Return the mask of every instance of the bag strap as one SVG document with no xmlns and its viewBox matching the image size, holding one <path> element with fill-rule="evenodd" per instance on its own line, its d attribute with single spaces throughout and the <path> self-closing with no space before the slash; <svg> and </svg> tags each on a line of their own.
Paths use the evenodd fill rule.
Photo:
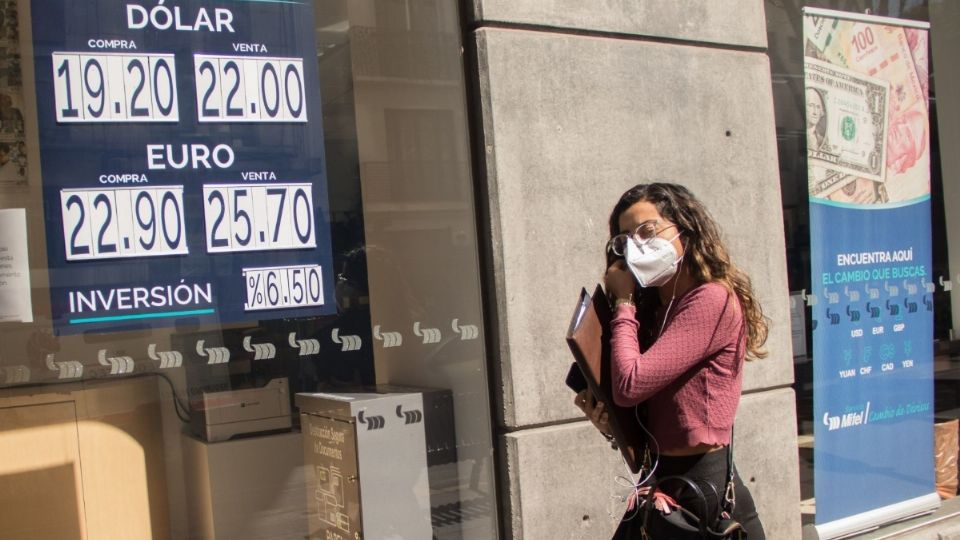
<svg viewBox="0 0 960 540">
<path fill-rule="evenodd" d="M 734 428 L 731 427 L 730 441 L 727 450 L 727 479 L 725 491 L 722 503 L 723 511 L 727 513 L 727 517 L 732 518 L 736 503 L 735 493 L 733 452 L 734 440 Z M 741 322 L 741 328 L 738 337 L 736 355 L 739 357 L 741 353 L 741 344 L 743 343 L 746 332 L 746 321 Z"/>
<path fill-rule="evenodd" d="M 726 485 L 721 503 L 721 507 L 728 518 L 732 518 L 736 503 L 734 477 L 733 448 L 734 438 L 733 427 L 731 429 L 730 442 L 727 449 L 727 466 Z"/>
</svg>

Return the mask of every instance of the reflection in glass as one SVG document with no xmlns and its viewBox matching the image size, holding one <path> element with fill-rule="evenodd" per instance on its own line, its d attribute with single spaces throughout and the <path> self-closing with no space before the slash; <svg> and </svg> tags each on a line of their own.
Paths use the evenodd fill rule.
<svg viewBox="0 0 960 540">
<path fill-rule="evenodd" d="M 942 2 L 923 0 L 892 2 L 873 0 L 825 0 L 810 2 L 795 0 L 766 0 L 765 6 L 774 98 L 788 265 L 788 279 L 792 296 L 794 335 L 795 385 L 797 404 L 803 523 L 812 522 L 814 509 L 813 502 L 813 361 L 807 353 L 811 339 L 810 299 L 807 294 L 811 289 L 807 154 L 807 141 L 822 141 L 820 115 L 823 106 L 819 96 L 804 87 L 803 66 L 804 49 L 802 7 L 813 7 L 932 22 L 931 39 L 935 41 L 938 33 L 955 33 L 958 21 L 931 19 L 930 14 Z M 933 276 L 949 276 L 947 256 L 943 179 L 938 128 L 938 102 L 946 97 L 936 95 L 934 70 L 953 69 L 933 56 L 928 75 L 922 78 L 921 86 L 929 89 L 932 223 L 933 239 Z M 948 415 L 960 405 L 951 373 L 956 370 L 957 360 L 949 351 L 950 329 L 952 325 L 950 291 L 939 285 L 933 296 L 935 355 L 935 404 L 937 416 Z M 830 196 L 837 202 L 864 203 L 886 202 L 890 196 L 880 183 L 858 178 Z M 902 140 L 905 155 L 910 155 L 909 136 Z M 907 165 L 903 163 L 887 164 L 894 167 Z"/>
<path fill-rule="evenodd" d="M 0 322 L 0 406 L 26 422 L 0 422 L 0 448 L 23 448 L 0 474 L 20 486 L 27 477 L 39 488 L 72 477 L 76 491 L 48 501 L 65 510 L 60 521 L 31 520 L 26 537 L 85 527 L 90 536 L 107 535 L 119 524 L 150 537 L 301 538 L 323 532 L 308 529 L 307 513 L 332 504 L 330 515 L 353 515 L 346 496 L 359 469 L 318 469 L 307 462 L 295 396 L 299 391 L 344 396 L 380 385 L 379 392 L 418 392 L 424 406 L 384 412 L 383 421 L 423 423 L 428 497 L 418 502 L 436 539 L 497 537 L 492 441 L 473 196 L 457 3 L 452 0 L 318 0 L 314 3 L 316 59 L 320 79 L 303 85 L 318 85 L 323 109 L 305 119 L 322 125 L 332 266 L 322 268 L 334 285 L 325 303 L 336 312 L 248 322 L 218 323 L 192 316 L 179 317 L 168 329 L 135 322 L 120 323 L 109 331 L 60 336 L 53 332 L 44 212 L 47 201 L 39 164 L 38 119 L 29 1 L 0 1 L 0 168 L 16 162 L 18 175 L 0 176 L 0 211 L 24 208 L 34 322 Z M 113 206 L 126 195 L 141 229 L 130 249 L 119 238 L 105 237 L 104 248 L 148 250 L 160 245 L 173 258 L 187 245 L 213 253 L 225 247 L 248 249 L 276 242 L 293 252 L 319 241 L 317 230 L 297 229 L 296 213 L 290 213 L 290 235 L 274 230 L 258 244 L 255 192 L 231 180 L 191 198 L 172 191 L 166 205 L 178 207 L 178 223 L 197 218 L 189 209 L 218 210 L 217 203 L 232 204 L 237 225 L 228 235 L 194 230 L 163 245 L 163 193 L 157 202 L 112 187 L 100 195 Z M 315 152 L 289 153 L 289 144 L 252 129 L 229 143 L 268 162 L 278 157 L 293 162 Z M 213 255 L 182 258 L 179 277 L 237 274 L 238 268 Z M 286 197 L 293 211 L 322 203 L 319 194 L 290 183 L 284 194 L 261 193 L 263 199 Z M 77 173 L 89 175 L 113 163 L 83 161 L 82 140 L 58 140 L 58 155 L 85 163 Z M 141 258 L 123 278 L 147 283 L 157 274 L 149 258 Z M 217 139 L 222 131 L 217 123 L 197 120 L 196 132 L 177 136 Z M 192 95 L 178 95 L 179 130 L 196 110 Z M 260 301 L 274 297 L 270 274 L 254 272 L 245 277 L 262 284 Z M 312 267 L 284 276 L 295 296 L 300 275 L 307 295 Z M 130 138 L 140 146 L 155 142 L 157 127 L 145 126 Z M 254 27 L 249 38 L 267 43 L 284 38 Z M 222 102 L 215 119 L 227 121 L 229 112 Z M 111 123 L 90 127 L 107 137 Z M 69 426 L 62 438 L 48 426 Z M 391 482 L 386 472 L 380 472 L 373 482 Z M 119 507 L 128 518 L 107 519 Z M 398 470 L 407 465 L 395 459 L 387 465 Z M 389 454 L 390 445 L 381 441 L 376 447 Z M 85 265 L 83 253 L 69 264 Z M 356 419 L 356 430 L 371 425 Z M 0 537 L 12 531 L 0 524 Z M 77 272 L 57 277 L 76 280 Z"/>
</svg>

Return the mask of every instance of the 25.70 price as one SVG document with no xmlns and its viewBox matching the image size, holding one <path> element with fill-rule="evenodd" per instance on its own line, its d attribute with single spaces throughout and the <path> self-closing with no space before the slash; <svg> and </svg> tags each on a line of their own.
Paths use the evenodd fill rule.
<svg viewBox="0 0 960 540">
<path fill-rule="evenodd" d="M 135 188 L 61 190 L 61 206 L 66 259 L 70 261 L 100 258 L 118 258 L 188 254 L 183 204 L 183 186 L 165 186 L 151 189 Z"/>
<path fill-rule="evenodd" d="M 316 247 L 312 190 L 312 184 L 307 183 L 261 185 L 237 184 L 203 186 L 204 213 L 206 227 L 207 251 L 211 253 L 228 252 L 297 249 Z"/>
</svg>

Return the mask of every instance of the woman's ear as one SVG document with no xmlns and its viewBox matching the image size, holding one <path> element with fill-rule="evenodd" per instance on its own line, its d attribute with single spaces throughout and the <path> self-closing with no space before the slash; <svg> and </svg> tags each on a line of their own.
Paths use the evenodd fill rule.
<svg viewBox="0 0 960 540">
<path fill-rule="evenodd" d="M 680 238 L 682 247 L 685 255 L 688 248 L 694 241 L 695 237 L 693 233 L 685 229 L 681 234 Z"/>
<path fill-rule="evenodd" d="M 679 255 L 679 258 L 683 259 L 686 255 L 689 241 L 685 232 L 681 232 L 678 237 L 679 242 L 681 247 L 681 251 Z"/>
</svg>

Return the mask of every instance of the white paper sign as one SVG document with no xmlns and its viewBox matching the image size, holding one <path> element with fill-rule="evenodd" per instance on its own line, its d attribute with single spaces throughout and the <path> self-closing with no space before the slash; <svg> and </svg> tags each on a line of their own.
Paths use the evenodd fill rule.
<svg viewBox="0 0 960 540">
<path fill-rule="evenodd" d="M 26 214 L 24 209 L 0 209 L 0 322 L 33 322 L 28 253 Z"/>
</svg>

